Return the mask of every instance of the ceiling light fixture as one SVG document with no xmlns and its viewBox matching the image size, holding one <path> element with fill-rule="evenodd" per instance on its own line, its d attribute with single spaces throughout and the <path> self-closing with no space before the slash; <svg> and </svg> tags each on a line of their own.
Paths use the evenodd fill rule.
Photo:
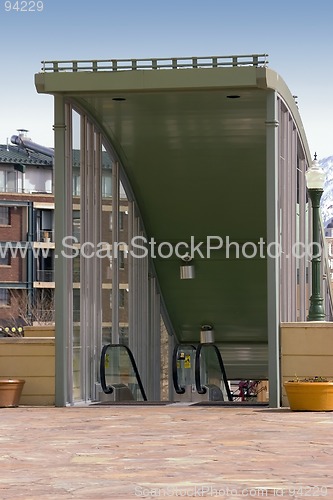
<svg viewBox="0 0 333 500">
<path fill-rule="evenodd" d="M 195 277 L 195 269 L 193 263 L 191 263 L 192 259 L 190 256 L 185 256 L 182 258 L 182 262 L 180 266 L 180 279 L 194 279 Z"/>
</svg>

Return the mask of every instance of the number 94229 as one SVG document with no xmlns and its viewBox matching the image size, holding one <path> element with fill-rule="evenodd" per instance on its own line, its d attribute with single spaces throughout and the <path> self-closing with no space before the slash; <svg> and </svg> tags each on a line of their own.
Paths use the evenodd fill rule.
<svg viewBox="0 0 333 500">
<path fill-rule="evenodd" d="M 43 11 L 44 7 L 44 3 L 40 0 L 36 1 L 31 0 L 29 1 L 21 0 L 23 1 L 17 1 L 13 2 L 9 0 L 8 0 L 4 2 L 4 7 L 7 12 L 11 11 L 22 12 L 39 12 Z"/>
</svg>

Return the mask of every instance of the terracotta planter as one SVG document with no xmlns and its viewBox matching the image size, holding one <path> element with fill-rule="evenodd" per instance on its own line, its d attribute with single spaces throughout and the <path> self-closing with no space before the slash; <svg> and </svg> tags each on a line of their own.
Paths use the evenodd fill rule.
<svg viewBox="0 0 333 500">
<path fill-rule="evenodd" d="M 333 411 L 333 382 L 305 382 L 297 381 L 295 382 L 288 382 L 284 383 L 291 411 Z"/>
<path fill-rule="evenodd" d="M 19 404 L 19 402 L 25 381 L 26 380 L 14 379 L 0 379 L 0 407 L 4 408 L 13 407 L 17 407 Z"/>
</svg>

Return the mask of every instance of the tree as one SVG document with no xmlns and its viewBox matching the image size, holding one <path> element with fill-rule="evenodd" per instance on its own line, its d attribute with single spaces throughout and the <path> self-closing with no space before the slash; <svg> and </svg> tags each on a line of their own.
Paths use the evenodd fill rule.
<svg viewBox="0 0 333 500">
<path fill-rule="evenodd" d="M 16 329 L 20 326 L 42 325 L 49 324 L 54 324 L 55 317 L 54 294 L 52 289 L 35 289 L 32 298 L 27 289 L 22 290 L 11 290 L 11 305 L 12 307 L 11 322 Z"/>
</svg>

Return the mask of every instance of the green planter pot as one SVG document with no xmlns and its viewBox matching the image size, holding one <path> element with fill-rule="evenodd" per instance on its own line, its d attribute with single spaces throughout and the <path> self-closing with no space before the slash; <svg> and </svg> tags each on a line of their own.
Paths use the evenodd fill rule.
<svg viewBox="0 0 333 500">
<path fill-rule="evenodd" d="M 297 381 L 293 382 L 285 382 L 284 385 L 291 410 L 296 411 L 333 411 L 333 382 L 310 382 Z"/>
</svg>

